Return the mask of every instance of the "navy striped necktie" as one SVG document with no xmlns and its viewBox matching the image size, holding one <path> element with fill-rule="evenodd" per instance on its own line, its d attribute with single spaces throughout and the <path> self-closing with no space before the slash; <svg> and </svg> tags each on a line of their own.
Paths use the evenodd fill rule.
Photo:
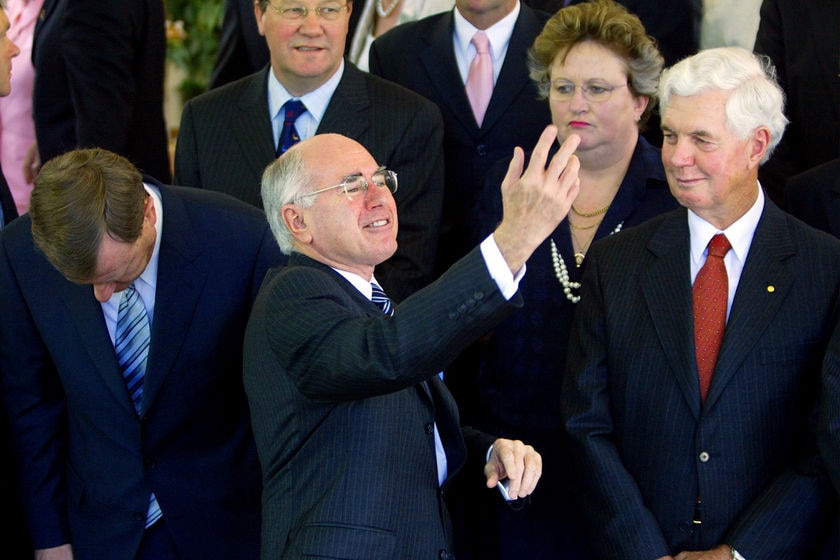
<svg viewBox="0 0 840 560">
<path fill-rule="evenodd" d="M 385 314 L 392 316 L 394 312 L 391 301 L 380 286 L 374 282 L 371 282 L 372 294 L 371 300 L 380 307 Z"/>
</svg>

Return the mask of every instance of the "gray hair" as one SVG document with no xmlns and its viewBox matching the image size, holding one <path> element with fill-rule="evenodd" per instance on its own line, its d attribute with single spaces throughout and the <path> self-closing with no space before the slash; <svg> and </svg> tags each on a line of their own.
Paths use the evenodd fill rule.
<svg viewBox="0 0 840 560">
<path fill-rule="evenodd" d="M 664 115 L 672 95 L 693 96 L 712 89 L 730 92 L 726 104 L 726 127 L 738 138 L 744 139 L 762 125 L 770 130 L 770 143 L 761 163 L 766 162 L 781 139 L 788 121 L 784 114 L 784 94 L 777 82 L 775 68 L 768 57 L 754 54 L 748 50 L 738 47 L 722 47 L 704 50 L 677 63 L 664 71 L 661 77 L 659 89 L 661 111 Z"/>
<path fill-rule="evenodd" d="M 284 205 L 294 202 L 312 180 L 307 170 L 300 150 L 292 149 L 278 158 L 265 169 L 262 178 L 261 194 L 264 208 L 269 224 L 281 250 L 285 254 L 290 254 L 293 248 L 293 237 L 282 217 L 282 209 Z M 309 197 L 297 202 L 303 207 L 309 207 L 314 203 L 315 197 Z"/>
</svg>

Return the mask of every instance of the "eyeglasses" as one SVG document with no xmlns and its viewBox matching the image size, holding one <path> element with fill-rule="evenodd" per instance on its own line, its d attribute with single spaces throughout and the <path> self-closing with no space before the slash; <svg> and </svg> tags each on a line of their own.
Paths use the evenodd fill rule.
<svg viewBox="0 0 840 560">
<path fill-rule="evenodd" d="M 301 195 L 296 197 L 296 201 L 325 192 L 329 190 L 341 188 L 348 199 L 352 201 L 361 193 L 366 193 L 371 183 L 380 188 L 387 188 L 391 193 L 395 193 L 398 188 L 397 172 L 381 167 L 374 172 L 369 180 L 360 174 L 346 176 L 341 183 Z"/>
<path fill-rule="evenodd" d="M 316 13 L 317 16 L 326 21 L 334 21 L 338 19 L 342 11 L 347 8 L 347 4 L 342 5 L 332 4 L 310 8 L 303 6 L 278 7 L 268 3 L 268 6 L 281 17 L 287 20 L 296 21 L 305 19 L 311 11 Z"/>
<path fill-rule="evenodd" d="M 564 80 L 556 80 L 550 84 L 549 94 L 550 100 L 561 101 L 570 101 L 574 96 L 576 88 L 580 88 L 584 98 L 592 102 L 598 103 L 608 101 L 615 89 L 630 85 L 628 83 L 613 85 L 604 82 L 594 81 L 587 84 L 578 86 L 572 82 Z"/>
</svg>

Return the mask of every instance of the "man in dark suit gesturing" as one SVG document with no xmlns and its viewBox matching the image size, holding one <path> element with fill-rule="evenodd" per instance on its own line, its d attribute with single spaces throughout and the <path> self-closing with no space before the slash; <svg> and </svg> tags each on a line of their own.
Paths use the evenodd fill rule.
<svg viewBox="0 0 840 560">
<path fill-rule="evenodd" d="M 46 162 L 34 184 L 30 212 L 6 228 L 0 240 L 0 360 L 3 400 L 12 417 L 12 431 L 28 525 L 39 559 L 158 560 L 221 558 L 254 559 L 258 558 L 260 514 L 260 471 L 241 377 L 242 339 L 251 306 L 267 269 L 285 261 L 270 233 L 263 212 L 222 194 L 163 185 L 142 176 L 126 159 L 102 149 L 71 151 Z"/>
<path fill-rule="evenodd" d="M 442 497 L 449 478 L 465 463 L 465 434 L 471 451 L 482 456 L 488 488 L 507 477 L 511 499 L 531 494 L 541 473 L 541 457 L 528 445 L 467 430 L 462 434 L 455 402 L 437 375 L 463 347 L 522 304 L 517 287 L 526 259 L 566 214 L 579 188 L 578 161 L 572 154 L 580 139 L 573 135 L 545 167 L 557 129 L 550 126 L 541 138 L 527 170 L 523 173 L 524 154 L 519 148 L 503 185 L 504 219 L 495 232 L 435 282 L 393 307 L 379 288 L 373 269 L 396 250 L 398 212 L 391 192 L 398 191 L 396 175 L 381 166 L 359 143 L 339 135 L 319 135 L 293 148 L 267 169 L 262 185 L 267 215 L 282 250 L 291 253 L 289 266 L 265 280 L 246 332 L 244 375 L 264 478 L 262 559 L 303 557 L 409 559 L 452 558 L 452 530 Z"/>
<path fill-rule="evenodd" d="M 396 196 L 402 223 L 397 254 L 379 267 L 379 277 L 393 299 L 400 300 L 432 280 L 443 193 L 442 126 L 440 113 L 434 104 L 405 89 L 361 71 L 343 58 L 352 2 L 333 0 L 326 2 L 290 3 L 285 0 L 259 0 L 254 7 L 260 33 L 265 35 L 271 55 L 271 65 L 257 73 L 194 98 L 184 106 L 175 157 L 175 183 L 225 192 L 261 208 L 260 179 L 265 168 L 286 147 L 284 130 L 294 130 L 296 140 L 327 132 L 339 133 L 357 140 L 381 163 L 399 171 L 404 178 L 402 187 Z M 284 126 L 288 102 L 302 102 L 304 109 L 295 111 L 295 120 Z"/>
<path fill-rule="evenodd" d="M 592 245 L 569 349 L 568 364 L 561 403 L 584 514 L 591 529 L 593 550 L 598 558 L 809 559 L 819 557 L 836 504 L 831 485 L 820 464 L 814 435 L 820 364 L 838 315 L 840 242 L 783 213 L 760 188 L 756 174 L 781 137 L 785 124 L 782 92 L 760 58 L 741 48 L 703 50 L 663 72 L 659 87 L 664 139 L 662 157 L 669 185 L 682 208 Z"/>
</svg>

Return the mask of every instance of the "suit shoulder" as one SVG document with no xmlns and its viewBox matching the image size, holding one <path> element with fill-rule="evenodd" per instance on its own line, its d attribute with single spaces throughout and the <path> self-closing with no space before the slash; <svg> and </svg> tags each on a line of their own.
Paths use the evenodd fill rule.
<svg viewBox="0 0 840 560">
<path fill-rule="evenodd" d="M 264 212 L 257 208 L 223 192 L 184 186 L 166 186 L 161 189 L 168 190 L 177 198 L 183 201 L 187 212 L 194 216 L 225 222 L 253 223 L 262 226 L 267 224 Z"/>
<path fill-rule="evenodd" d="M 374 109 L 381 104 L 389 104 L 382 107 L 390 110 L 395 109 L 400 113 L 416 112 L 421 110 L 439 114 L 440 112 L 436 104 L 425 97 L 399 84 L 372 74 L 365 73 L 365 80 L 371 96 L 374 100 Z"/>
<path fill-rule="evenodd" d="M 386 33 L 375 39 L 374 43 L 381 47 L 381 52 L 389 52 L 395 55 L 406 51 L 405 44 L 415 42 L 421 39 L 428 39 L 431 30 L 436 28 L 444 18 L 452 17 L 449 11 L 428 16 L 418 20 L 403 23 L 394 27 Z"/>
<path fill-rule="evenodd" d="M 236 102 L 242 95 L 245 92 L 254 86 L 254 83 L 262 80 L 266 70 L 260 70 L 259 72 L 246 76 L 235 81 L 199 94 L 186 102 L 185 106 L 194 111 L 200 111 L 207 110 L 211 108 L 224 107 Z"/>
</svg>

